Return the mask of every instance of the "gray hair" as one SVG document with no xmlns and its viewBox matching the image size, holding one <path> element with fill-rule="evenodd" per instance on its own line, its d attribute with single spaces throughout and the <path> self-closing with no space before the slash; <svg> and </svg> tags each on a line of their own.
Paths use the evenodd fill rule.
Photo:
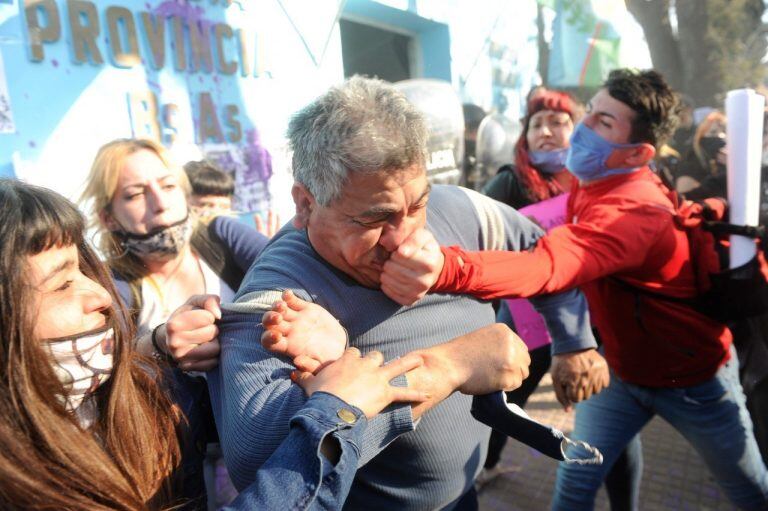
<svg viewBox="0 0 768 511">
<path fill-rule="evenodd" d="M 293 153 L 292 165 L 295 180 L 305 186 L 320 205 L 326 206 L 341 195 L 343 186 L 351 172 L 368 173 L 403 169 L 416 164 L 424 165 L 426 160 L 427 125 L 421 113 L 393 86 L 380 80 L 354 76 L 340 85 L 332 88 L 293 116 L 289 124 L 287 136 Z"/>
</svg>

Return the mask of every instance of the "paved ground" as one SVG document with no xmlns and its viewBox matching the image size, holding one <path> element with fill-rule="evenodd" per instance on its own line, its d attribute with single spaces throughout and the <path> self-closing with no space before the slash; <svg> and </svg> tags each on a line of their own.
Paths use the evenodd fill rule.
<svg viewBox="0 0 768 511">
<path fill-rule="evenodd" d="M 664 421 L 656 418 L 643 431 L 644 470 L 641 491 L 640 509 L 644 511 L 678 510 L 683 511 L 717 511 L 734 509 L 710 476 L 700 457 L 684 439 Z M 557 466 L 554 461 L 521 444 L 509 441 L 502 457 L 502 466 L 511 469 L 486 485 L 480 492 L 480 511 L 529 511 L 548 510 Z M 548 375 L 528 402 L 526 410 L 532 417 L 567 432 L 571 432 L 573 415 L 564 413 L 556 401 Z M 598 495 L 595 510 L 609 510 L 605 491 L 601 490 Z"/>
</svg>

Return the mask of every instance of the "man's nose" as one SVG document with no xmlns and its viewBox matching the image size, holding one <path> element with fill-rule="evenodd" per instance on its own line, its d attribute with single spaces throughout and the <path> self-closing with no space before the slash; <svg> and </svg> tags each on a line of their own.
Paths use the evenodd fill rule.
<svg viewBox="0 0 768 511">
<path fill-rule="evenodd" d="M 389 252 L 394 252 L 403 243 L 410 233 L 409 223 L 406 218 L 395 222 L 387 223 L 384 227 L 379 242 L 379 244 Z"/>
</svg>

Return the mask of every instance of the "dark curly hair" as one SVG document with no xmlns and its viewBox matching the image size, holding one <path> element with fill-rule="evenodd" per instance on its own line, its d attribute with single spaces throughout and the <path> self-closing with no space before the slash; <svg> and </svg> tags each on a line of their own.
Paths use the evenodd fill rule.
<svg viewBox="0 0 768 511">
<path fill-rule="evenodd" d="M 630 142 L 634 143 L 645 142 L 652 144 L 658 149 L 672 136 L 678 124 L 678 116 L 680 108 L 678 95 L 671 89 L 661 74 L 654 70 L 617 69 L 609 73 L 608 77 L 604 85 L 610 96 L 630 107 L 636 113 L 630 136 Z"/>
</svg>

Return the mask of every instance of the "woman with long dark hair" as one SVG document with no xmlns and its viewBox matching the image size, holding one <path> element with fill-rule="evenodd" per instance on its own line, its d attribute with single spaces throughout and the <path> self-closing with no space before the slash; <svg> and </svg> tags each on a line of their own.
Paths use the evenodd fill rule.
<svg viewBox="0 0 768 511">
<path fill-rule="evenodd" d="M 106 269 L 84 238 L 84 219 L 73 204 L 52 191 L 11 180 L 0 180 L 0 317 L 0 509 L 58 509 L 109 510 L 165 509 L 186 504 L 180 497 L 181 438 L 185 433 L 186 421 L 163 387 L 161 366 L 136 350 L 128 318 L 123 314 L 118 294 Z M 374 353 L 361 358 L 359 352 L 351 351 L 315 375 L 303 372 L 295 379 L 311 396 L 304 409 L 291 420 L 289 437 L 259 471 L 257 478 L 233 505 L 243 509 L 287 507 L 307 509 L 319 503 L 333 509 L 341 506 L 354 474 L 365 417 L 371 417 L 394 400 L 424 400 L 417 392 L 391 387 L 388 381 L 421 363 L 419 356 L 406 357 L 381 368 L 381 355 Z"/>
</svg>

